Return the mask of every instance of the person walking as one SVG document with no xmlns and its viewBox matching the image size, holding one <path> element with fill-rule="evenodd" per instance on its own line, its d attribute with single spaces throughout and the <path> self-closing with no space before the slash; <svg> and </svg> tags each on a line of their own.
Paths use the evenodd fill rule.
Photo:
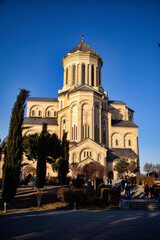
<svg viewBox="0 0 160 240">
<path fill-rule="evenodd" d="M 155 186 L 151 185 L 150 190 L 151 199 L 155 198 L 154 197 L 154 187 Z"/>
<path fill-rule="evenodd" d="M 125 186 L 125 182 L 124 178 L 121 182 L 122 190 L 124 190 Z"/>
<path fill-rule="evenodd" d="M 145 192 L 145 194 L 148 200 L 149 191 L 149 187 L 147 183 L 145 186 L 145 190 L 144 188 Z"/>
<path fill-rule="evenodd" d="M 127 199 L 130 199 L 130 185 L 128 183 L 125 188 L 125 192 Z"/>
<path fill-rule="evenodd" d="M 112 181 L 110 177 L 109 183 L 110 181 L 110 185 L 112 185 Z"/>
</svg>

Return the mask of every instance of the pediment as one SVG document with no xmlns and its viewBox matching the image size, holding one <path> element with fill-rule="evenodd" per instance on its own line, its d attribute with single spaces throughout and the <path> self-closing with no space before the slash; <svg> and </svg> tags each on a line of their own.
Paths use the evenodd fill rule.
<svg viewBox="0 0 160 240">
<path fill-rule="evenodd" d="M 74 146 L 73 144 L 70 148 L 70 150 L 71 152 L 73 148 L 74 149 L 78 147 L 83 147 L 81 148 L 86 147 L 90 147 L 98 149 L 96 150 L 100 149 L 98 150 L 106 152 L 107 150 L 106 148 L 90 139 L 91 138 L 89 138 L 82 140 L 83 141 L 76 143 L 75 141 Z"/>
</svg>

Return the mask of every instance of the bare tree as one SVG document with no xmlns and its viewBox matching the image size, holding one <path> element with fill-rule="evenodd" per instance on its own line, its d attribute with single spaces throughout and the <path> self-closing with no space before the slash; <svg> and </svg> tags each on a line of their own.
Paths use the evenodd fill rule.
<svg viewBox="0 0 160 240">
<path fill-rule="evenodd" d="M 137 167 L 137 163 L 133 161 L 127 166 L 127 170 L 131 172 L 132 173 L 133 173 L 137 172 L 138 168 Z"/>
<path fill-rule="evenodd" d="M 145 173 L 146 171 L 149 177 L 149 173 L 153 171 L 154 167 L 155 166 L 151 163 L 145 163 L 143 169 Z"/>
<path fill-rule="evenodd" d="M 155 172 L 159 175 L 160 175 L 160 164 L 156 164 L 154 167 Z"/>
<path fill-rule="evenodd" d="M 96 179 L 101 178 L 103 178 L 107 173 L 107 169 L 105 167 L 98 163 L 91 162 L 91 163 L 84 165 L 85 166 L 80 166 L 76 165 L 73 167 L 73 171 L 74 175 L 78 176 L 79 175 L 86 175 L 84 176 L 88 179 L 90 179 L 94 180 L 94 190 L 96 190 Z"/>
</svg>

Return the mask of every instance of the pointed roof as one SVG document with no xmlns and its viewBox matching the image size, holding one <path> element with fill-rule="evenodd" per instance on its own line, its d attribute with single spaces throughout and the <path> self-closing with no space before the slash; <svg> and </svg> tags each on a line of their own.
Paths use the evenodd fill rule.
<svg viewBox="0 0 160 240">
<path fill-rule="evenodd" d="M 83 39 L 80 44 L 79 44 L 68 53 L 74 53 L 79 51 L 82 52 L 89 52 L 99 57 L 100 57 L 98 53 L 95 51 L 88 45 L 84 42 L 84 41 Z"/>
</svg>

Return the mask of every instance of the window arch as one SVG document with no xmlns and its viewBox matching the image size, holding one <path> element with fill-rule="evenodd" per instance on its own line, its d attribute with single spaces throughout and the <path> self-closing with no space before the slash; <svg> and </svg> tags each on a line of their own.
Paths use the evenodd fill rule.
<svg viewBox="0 0 160 240">
<path fill-rule="evenodd" d="M 66 68 L 66 84 L 68 84 L 68 68 Z"/>
<path fill-rule="evenodd" d="M 38 114 L 38 116 L 41 117 L 41 111 L 39 109 Z"/>
<path fill-rule="evenodd" d="M 85 64 L 82 64 L 82 84 L 85 84 Z"/>
<path fill-rule="evenodd" d="M 35 111 L 33 109 L 31 113 L 32 113 L 32 117 L 33 116 L 35 115 Z"/>
<path fill-rule="evenodd" d="M 74 64 L 73 69 L 73 85 L 75 85 L 75 80 L 76 70 L 76 66 Z"/>
<path fill-rule="evenodd" d="M 94 86 L 94 65 L 92 65 L 91 70 L 91 78 L 92 86 Z"/>
</svg>

